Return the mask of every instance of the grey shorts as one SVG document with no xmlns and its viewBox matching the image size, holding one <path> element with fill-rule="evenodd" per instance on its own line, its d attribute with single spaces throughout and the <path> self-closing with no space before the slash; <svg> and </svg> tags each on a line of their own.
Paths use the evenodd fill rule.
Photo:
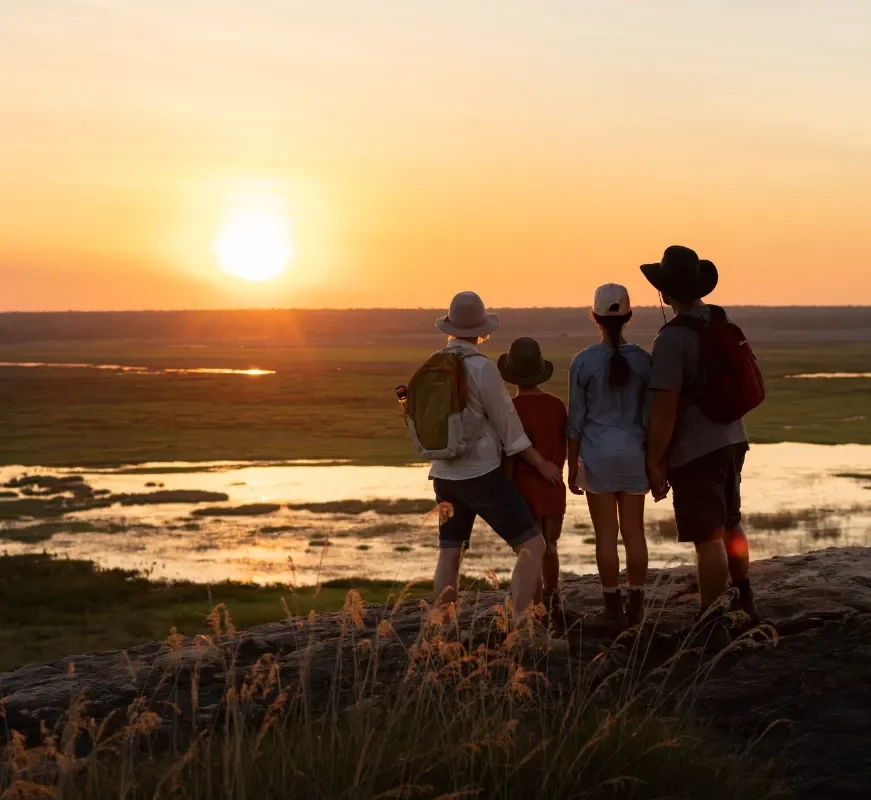
<svg viewBox="0 0 871 800">
<path fill-rule="evenodd" d="M 438 478 L 433 479 L 437 503 L 451 503 L 452 515 L 439 524 L 439 548 L 468 548 L 475 519 L 479 515 L 511 548 L 516 548 L 540 534 L 536 522 L 521 495 L 501 468 L 481 476 L 457 481 Z"/>
<path fill-rule="evenodd" d="M 736 528 L 742 521 L 741 502 L 741 477 L 748 446 L 746 442 L 717 450 L 676 468 L 669 469 L 667 477 L 672 489 L 674 509 L 679 541 L 684 542 L 702 543 L 719 538 L 724 532 Z"/>
</svg>

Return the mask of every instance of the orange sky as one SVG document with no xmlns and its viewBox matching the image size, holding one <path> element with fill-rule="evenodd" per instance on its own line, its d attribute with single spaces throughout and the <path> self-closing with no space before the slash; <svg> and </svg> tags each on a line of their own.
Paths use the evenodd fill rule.
<svg viewBox="0 0 871 800">
<path fill-rule="evenodd" d="M 871 8 L 865 0 L 731 0 L 590 1 L 420 0 L 317 2 L 283 0 L 0 0 L 0 309 L 197 308 L 243 306 L 444 306 L 455 290 L 474 288 L 493 306 L 586 305 L 596 284 L 626 282 L 639 305 L 656 302 L 636 268 L 674 242 L 692 246 L 721 267 L 721 303 L 871 304 Z M 212 252 L 215 235 L 241 196 L 275 200 L 288 215 L 295 256 L 285 276 L 255 285 L 222 273 Z"/>
</svg>

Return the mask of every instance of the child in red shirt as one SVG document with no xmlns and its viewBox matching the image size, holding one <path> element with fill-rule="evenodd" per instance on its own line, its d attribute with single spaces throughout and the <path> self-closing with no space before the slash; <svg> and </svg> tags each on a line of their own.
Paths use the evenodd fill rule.
<svg viewBox="0 0 871 800">
<path fill-rule="evenodd" d="M 498 358 L 498 367 L 504 380 L 518 388 L 513 401 L 525 431 L 533 446 L 543 458 L 553 463 L 562 470 L 566 461 L 567 443 L 566 431 L 567 408 L 561 399 L 540 389 L 539 385 L 549 380 L 553 372 L 553 363 L 543 359 L 539 344 L 533 339 L 525 337 L 513 341 L 509 351 Z M 538 473 L 522 460 L 510 459 L 507 468 L 515 485 L 539 523 L 547 547 L 542 566 L 541 596 L 536 598 L 543 602 L 551 620 L 556 623 L 560 609 L 558 587 L 560 565 L 557 544 L 560 537 L 566 508 L 566 486 L 555 487 L 547 483 Z"/>
</svg>

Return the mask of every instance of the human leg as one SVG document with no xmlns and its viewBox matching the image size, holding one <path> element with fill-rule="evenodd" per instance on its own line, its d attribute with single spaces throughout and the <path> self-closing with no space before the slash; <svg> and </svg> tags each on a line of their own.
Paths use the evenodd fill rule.
<svg viewBox="0 0 871 800">
<path fill-rule="evenodd" d="M 615 620 L 619 627 L 625 626 L 625 616 L 622 597 L 619 586 L 619 557 L 617 543 L 619 532 L 619 521 L 616 495 L 612 493 L 597 494 L 588 492 L 586 496 L 594 528 L 596 544 L 596 558 L 603 594 L 603 600 L 606 617 Z"/>
<path fill-rule="evenodd" d="M 724 533 L 724 541 L 728 557 L 729 573 L 733 584 L 749 580 L 749 544 L 743 527 L 740 523 L 730 528 L 727 528 Z"/>
<path fill-rule="evenodd" d="M 729 575 L 727 555 L 722 536 L 717 538 L 695 543 L 697 562 L 697 576 L 700 599 L 700 610 L 704 611 L 721 597 L 727 588 Z"/>
<path fill-rule="evenodd" d="M 519 492 L 501 469 L 472 480 L 476 482 L 464 496 L 465 503 L 490 526 L 518 554 L 512 578 L 512 596 L 515 612 L 519 615 L 525 614 L 532 606 L 541 576 L 542 559 L 545 551 L 545 544 L 536 522 Z"/>
<path fill-rule="evenodd" d="M 644 528 L 644 517 L 645 495 L 621 493 L 617 495 L 617 505 L 619 517 L 619 526 L 626 553 L 626 569 L 629 586 L 640 587 L 645 586 L 648 563 L 648 551 Z"/>
<path fill-rule="evenodd" d="M 750 551 L 748 540 L 741 524 L 742 514 L 741 507 L 742 503 L 741 492 L 742 473 L 745 459 L 748 448 L 746 444 L 733 446 L 731 468 L 728 473 L 725 488 L 727 514 L 724 541 L 728 558 L 729 570 L 732 586 L 738 590 L 738 608 L 746 613 L 753 624 L 758 624 L 762 619 L 755 602 L 749 575 Z"/>
<path fill-rule="evenodd" d="M 513 608 L 519 618 L 531 612 L 534 603 L 535 593 L 541 579 L 541 566 L 546 547 L 544 538 L 538 533 L 534 538 L 526 540 L 516 548 L 517 557 L 511 580 Z"/>
<path fill-rule="evenodd" d="M 617 547 L 617 543 L 619 531 L 619 521 L 616 495 L 612 493 L 597 494 L 588 492 L 586 496 L 593 525 L 596 543 L 596 561 L 603 590 L 616 590 L 619 586 L 619 557 Z"/>
<path fill-rule="evenodd" d="M 558 541 L 561 534 L 563 522 L 563 515 L 554 515 L 541 518 L 539 521 L 546 547 L 542 563 L 542 579 L 540 583 L 541 594 L 536 599 L 536 603 L 541 603 L 545 610 L 545 621 L 547 625 L 552 625 L 557 628 L 564 628 L 566 624 L 559 591 L 560 562 L 558 548 Z"/>
<path fill-rule="evenodd" d="M 723 448 L 669 471 L 679 541 L 692 543 L 696 551 L 700 604 L 702 613 L 723 594 L 727 586 L 729 575 L 729 565 L 724 536 L 727 520 L 726 483 L 732 456 L 729 448 Z"/>
<path fill-rule="evenodd" d="M 644 515 L 645 495 L 621 493 L 617 495 L 617 501 L 620 529 L 626 553 L 626 568 L 628 584 L 627 620 L 630 625 L 636 625 L 642 621 L 644 606 L 644 591 L 648 562 L 648 551 L 644 528 Z"/>
<path fill-rule="evenodd" d="M 734 585 L 749 579 L 749 546 L 746 535 L 741 524 L 742 516 L 741 482 L 744 463 L 748 446 L 745 444 L 730 447 L 724 483 L 724 492 L 726 511 L 724 539 L 729 561 L 729 572 Z"/>
<path fill-rule="evenodd" d="M 434 479 L 437 502 L 445 506 L 445 513 L 440 515 L 439 524 L 439 553 L 434 578 L 434 591 L 437 604 L 446 605 L 457 600 L 459 576 L 463 553 L 468 548 L 476 514 L 463 500 L 463 481 L 448 481 L 441 479 Z"/>
<path fill-rule="evenodd" d="M 437 605 L 447 605 L 457 601 L 458 589 L 459 573 L 462 560 L 463 548 L 459 547 L 440 548 L 434 578 L 434 591 Z"/>
<path fill-rule="evenodd" d="M 552 595 L 557 591 L 559 582 L 560 563 L 558 549 L 558 541 L 562 532 L 563 515 L 541 517 L 540 525 L 546 548 L 542 563 L 542 579 L 544 596 Z"/>
</svg>

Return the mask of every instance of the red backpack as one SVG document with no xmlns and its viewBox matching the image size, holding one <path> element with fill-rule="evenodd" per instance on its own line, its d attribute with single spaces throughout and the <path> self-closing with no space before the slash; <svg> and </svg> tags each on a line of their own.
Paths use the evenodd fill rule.
<svg viewBox="0 0 871 800">
<path fill-rule="evenodd" d="M 725 311 L 720 306 L 708 305 L 711 315 L 710 322 L 688 315 L 678 315 L 664 327 L 683 327 L 695 331 L 700 336 L 700 356 L 701 378 L 704 382 L 693 401 L 705 416 L 714 422 L 726 424 L 739 420 L 762 403 L 766 396 L 763 378 L 753 351 L 742 330 L 728 318 Z"/>
</svg>

